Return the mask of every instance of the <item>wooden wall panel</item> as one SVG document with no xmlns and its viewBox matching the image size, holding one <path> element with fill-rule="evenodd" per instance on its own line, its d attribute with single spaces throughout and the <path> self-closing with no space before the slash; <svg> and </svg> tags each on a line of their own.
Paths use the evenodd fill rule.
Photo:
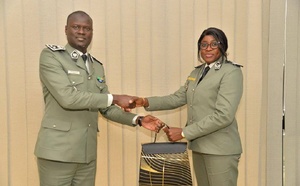
<svg viewBox="0 0 300 186">
<path fill-rule="evenodd" d="M 36 140 L 36 136 L 40 126 L 41 117 L 43 113 L 44 109 L 42 90 L 41 85 L 39 79 L 39 63 L 38 52 L 40 49 L 41 34 L 38 26 L 40 22 L 39 11 L 39 0 L 33 1 L 24 1 L 22 10 L 23 14 L 23 21 L 24 25 L 22 29 L 23 29 L 24 35 L 23 39 L 24 57 L 22 60 L 24 64 L 25 90 L 25 108 L 26 120 L 23 122 L 26 123 L 26 129 L 21 132 L 27 135 L 25 140 L 27 144 L 21 144 L 21 146 L 27 146 L 26 156 L 27 160 L 27 166 L 26 170 L 27 180 L 27 185 L 37 185 L 37 169 L 36 158 L 33 154 Z M 21 186 L 23 184 L 23 180 L 16 179 Z"/>
<path fill-rule="evenodd" d="M 8 95 L 7 100 L 9 105 L 7 110 L 8 116 L 8 160 L 9 166 L 8 170 L 9 178 L 8 184 L 15 185 L 21 184 L 19 180 L 14 178 L 18 178 L 27 184 L 27 176 L 28 158 L 29 154 L 27 152 L 28 143 L 26 143 L 28 138 L 26 131 L 27 131 L 26 98 L 26 86 L 25 65 L 24 61 L 25 55 L 25 45 L 24 41 L 25 37 L 24 32 L 24 23 L 23 19 L 24 15 L 22 1 L 15 1 L 8 4 L 5 8 L 6 13 L 5 18 L 7 32 L 6 33 L 6 52 L 7 56 L 6 61 L 7 69 L 7 93 Z M 18 23 L 16 24 L 10 24 L 12 23 Z"/>
<path fill-rule="evenodd" d="M 246 85 L 245 90 L 245 100 L 247 104 L 246 109 L 246 140 L 244 145 L 247 152 L 245 159 L 247 168 L 246 175 L 247 178 L 253 180 L 254 183 L 258 183 L 259 173 L 260 172 L 250 171 L 248 170 L 259 170 L 260 151 L 259 147 L 261 142 L 259 133 L 261 126 L 261 119 L 262 107 L 261 103 L 262 97 L 262 84 L 256 84 L 262 81 L 262 27 L 262 13 L 261 8 L 257 8 L 262 6 L 261 1 L 249 1 L 248 3 L 247 34 L 247 60 L 245 78 Z"/>
<path fill-rule="evenodd" d="M 8 159 L 9 158 L 9 154 L 8 150 L 9 146 L 8 130 L 9 132 L 8 123 L 9 123 L 8 116 L 8 106 L 9 106 L 7 90 L 7 81 L 8 83 L 7 74 L 7 53 L 6 48 L 7 38 L 6 40 L 7 32 L 7 21 L 5 18 L 6 13 L 4 1 L 0 1 L 0 57 L 0 67 L 1 65 L 0 72 L 0 111 L 1 109 L 0 116 L 0 128 L 1 126 L 0 135 L 0 153 L 1 151 L 0 160 L 0 164 L 3 166 L 0 166 L 0 185 L 8 185 L 9 177 L 9 169 L 10 167 Z"/>
<path fill-rule="evenodd" d="M 300 114 L 299 116 L 300 108 L 299 109 L 300 101 L 300 88 L 299 84 L 300 80 L 300 54 L 300 11 L 299 13 L 300 2 L 296 0 L 288 0 L 286 6 L 286 12 L 287 10 L 285 24 L 286 22 L 286 36 L 289 36 L 286 38 L 285 53 L 285 63 L 286 67 L 285 84 L 285 125 L 284 150 L 283 156 L 286 158 L 284 164 L 285 168 L 285 172 L 284 176 L 286 185 L 299 185 L 300 183 L 299 173 L 300 167 L 299 159 L 300 153 L 300 140 L 299 136 L 300 130 L 299 126 Z"/>
<path fill-rule="evenodd" d="M 122 80 L 122 56 L 121 58 L 122 51 L 121 40 L 122 42 L 121 23 L 122 20 L 121 15 L 121 1 L 114 0 L 112 1 L 106 1 L 106 18 L 105 22 L 106 32 L 106 44 L 107 48 L 106 65 L 106 75 L 108 84 L 110 88 L 111 93 L 116 94 L 121 94 L 123 81 Z M 108 124 L 108 152 L 108 160 L 109 164 L 108 175 L 109 176 L 108 181 L 108 185 L 122 185 L 124 177 L 123 172 L 124 168 L 123 141 L 124 138 L 123 133 L 123 127 L 120 127 L 120 125 L 110 121 Z"/>
<path fill-rule="evenodd" d="M 135 95 L 137 87 L 136 86 L 136 81 L 137 63 L 139 63 L 136 59 L 136 42 L 135 38 L 137 29 L 136 28 L 136 1 L 128 0 L 122 0 L 121 3 L 121 19 L 120 17 L 121 23 L 121 62 L 120 69 L 122 78 L 121 83 L 122 93 L 124 94 Z M 137 140 L 137 131 L 138 127 L 123 126 L 123 131 L 122 148 L 123 168 L 122 173 L 123 177 L 122 184 L 125 186 L 129 186 L 137 184 L 138 175 L 133 173 L 137 172 L 137 167 L 139 167 L 138 156 L 136 154 L 139 142 Z M 136 112 L 135 110 L 132 112 Z"/>
<path fill-rule="evenodd" d="M 267 138 L 267 154 L 266 164 L 267 168 L 266 173 L 267 184 L 271 186 L 279 186 L 283 185 L 282 179 L 283 177 L 283 171 L 272 171 L 275 170 L 282 170 L 282 157 L 283 159 L 282 147 L 283 143 L 282 138 L 282 117 L 283 99 L 283 68 L 284 58 L 285 18 L 285 1 L 270 1 L 270 17 L 269 46 L 269 50 L 273 53 L 269 53 L 268 70 L 267 72 L 269 85 L 268 89 L 269 91 L 268 101 L 268 105 L 267 132 L 266 138 Z"/>
</svg>

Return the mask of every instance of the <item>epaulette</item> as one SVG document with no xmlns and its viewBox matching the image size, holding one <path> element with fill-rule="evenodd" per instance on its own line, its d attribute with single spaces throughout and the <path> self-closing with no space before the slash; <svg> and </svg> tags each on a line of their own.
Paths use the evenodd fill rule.
<svg viewBox="0 0 300 186">
<path fill-rule="evenodd" d="M 103 64 L 101 62 L 91 55 L 90 54 L 91 58 L 91 59 L 93 62 L 97 62 L 101 64 L 102 66 Z"/>
<path fill-rule="evenodd" d="M 47 47 L 51 50 L 55 52 L 56 51 L 63 51 L 66 49 L 63 47 L 58 45 L 46 44 Z"/>
<path fill-rule="evenodd" d="M 242 67 L 244 66 L 236 63 L 234 63 L 230 61 L 226 61 L 226 62 L 238 67 Z"/>
</svg>

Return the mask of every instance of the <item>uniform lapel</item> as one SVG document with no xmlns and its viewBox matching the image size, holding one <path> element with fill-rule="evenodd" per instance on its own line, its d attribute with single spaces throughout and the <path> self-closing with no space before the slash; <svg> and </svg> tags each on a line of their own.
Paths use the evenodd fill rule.
<svg viewBox="0 0 300 186">
<path fill-rule="evenodd" d="M 79 52 L 68 44 L 65 47 L 72 60 L 75 62 L 78 67 L 83 69 L 86 70 L 86 67 L 84 61 L 81 56 Z"/>
</svg>

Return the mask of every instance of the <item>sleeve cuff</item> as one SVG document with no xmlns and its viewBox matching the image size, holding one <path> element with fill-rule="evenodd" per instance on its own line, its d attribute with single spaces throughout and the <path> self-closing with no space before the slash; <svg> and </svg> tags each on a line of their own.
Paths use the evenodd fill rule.
<svg viewBox="0 0 300 186">
<path fill-rule="evenodd" d="M 135 127 L 137 125 L 136 122 L 137 117 L 138 119 L 138 115 L 137 115 L 132 119 L 132 123 Z"/>
<path fill-rule="evenodd" d="M 111 106 L 113 101 L 113 97 L 112 94 L 107 94 L 108 96 L 108 100 L 107 107 Z"/>
<path fill-rule="evenodd" d="M 182 130 L 181 135 L 184 139 L 185 137 L 185 136 Z"/>
</svg>

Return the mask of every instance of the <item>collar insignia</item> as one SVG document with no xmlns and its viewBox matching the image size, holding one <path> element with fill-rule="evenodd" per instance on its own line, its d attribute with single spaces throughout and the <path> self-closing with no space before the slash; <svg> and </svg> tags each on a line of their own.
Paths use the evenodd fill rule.
<svg viewBox="0 0 300 186">
<path fill-rule="evenodd" d="M 215 70 L 219 70 L 220 69 L 222 65 L 220 61 L 217 61 L 214 66 L 215 66 Z"/>
<path fill-rule="evenodd" d="M 78 50 L 75 50 L 70 54 L 72 59 L 76 59 L 77 60 L 78 59 L 80 55 L 77 51 Z"/>
</svg>

